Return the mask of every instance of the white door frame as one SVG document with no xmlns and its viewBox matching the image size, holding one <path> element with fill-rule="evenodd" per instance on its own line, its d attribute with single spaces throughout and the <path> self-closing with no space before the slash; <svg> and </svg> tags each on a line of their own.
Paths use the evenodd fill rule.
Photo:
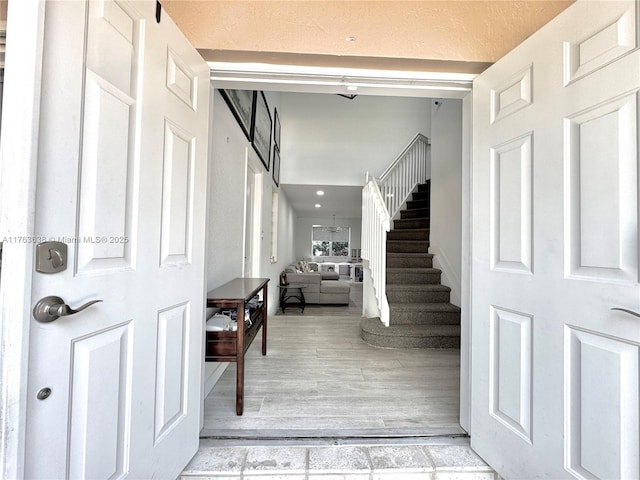
<svg viewBox="0 0 640 480">
<path fill-rule="evenodd" d="M 34 213 L 38 150 L 41 77 L 41 69 L 44 45 L 45 2 L 38 0 L 9 1 L 8 14 L 3 116 L 11 121 L 3 121 L 0 148 L 0 239 L 8 238 L 3 247 L 3 261 L 0 284 L 0 340 L 3 357 L 0 381 L 1 393 L 1 423 L 0 476 L 4 478 L 24 478 L 25 433 L 28 371 L 28 356 L 31 309 L 31 287 L 33 271 L 33 246 L 30 242 L 34 233 L 35 218 Z"/>
<path fill-rule="evenodd" d="M 247 147 L 245 157 L 245 221 L 244 244 L 246 250 L 247 241 L 250 245 L 250 258 L 246 259 L 248 253 L 244 251 L 245 265 L 247 261 L 251 266 L 251 277 L 258 277 L 262 274 L 260 273 L 262 242 L 262 188 L 263 186 L 261 168 L 257 166 L 251 156 L 250 147 Z M 247 193 L 252 184 L 254 189 L 251 193 L 250 202 L 247 201 Z"/>
</svg>

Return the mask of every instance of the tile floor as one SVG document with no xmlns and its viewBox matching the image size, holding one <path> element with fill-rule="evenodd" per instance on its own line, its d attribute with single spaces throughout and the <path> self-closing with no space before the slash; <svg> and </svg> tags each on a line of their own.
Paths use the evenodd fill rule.
<svg viewBox="0 0 640 480">
<path fill-rule="evenodd" d="M 180 479 L 184 480 L 223 479 L 231 480 L 252 479 L 259 480 L 292 479 L 309 480 L 317 479 L 328 480 L 375 480 L 379 479 L 398 480 L 499 480 L 497 474 L 473 452 L 468 445 L 448 445 L 428 444 L 401 445 L 386 444 L 382 445 L 319 445 L 315 446 L 285 445 L 237 446 L 233 447 L 215 446 L 202 446 L 197 454 L 183 472 Z"/>
</svg>

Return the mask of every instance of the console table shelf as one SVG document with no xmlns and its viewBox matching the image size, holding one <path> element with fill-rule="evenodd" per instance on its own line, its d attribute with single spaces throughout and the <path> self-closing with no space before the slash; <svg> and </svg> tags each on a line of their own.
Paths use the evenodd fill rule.
<svg viewBox="0 0 640 480">
<path fill-rule="evenodd" d="M 236 362 L 237 366 L 236 385 L 236 415 L 242 415 L 243 411 L 244 389 L 244 356 L 262 326 L 262 355 L 266 355 L 267 343 L 267 292 L 268 278 L 237 278 L 207 293 L 207 307 L 211 307 L 224 309 L 233 308 L 237 309 L 237 331 L 206 331 L 205 362 Z M 246 304 L 260 293 L 262 300 L 258 307 L 250 313 L 251 326 L 246 327 L 244 321 Z"/>
</svg>

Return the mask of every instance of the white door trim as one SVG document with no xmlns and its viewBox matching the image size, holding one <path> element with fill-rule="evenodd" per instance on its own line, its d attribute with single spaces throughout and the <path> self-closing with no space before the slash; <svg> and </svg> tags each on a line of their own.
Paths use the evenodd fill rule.
<svg viewBox="0 0 640 480">
<path fill-rule="evenodd" d="M 471 351 L 471 336 L 472 324 L 471 320 L 472 290 L 472 261 L 473 234 L 472 227 L 473 223 L 472 190 L 473 181 L 472 172 L 473 157 L 472 152 L 472 95 L 468 94 L 462 101 L 463 114 L 462 129 L 462 174 L 461 185 L 462 195 L 461 274 L 461 339 L 460 402 L 460 426 L 471 435 L 471 384 L 472 374 Z"/>
<path fill-rule="evenodd" d="M 31 288 L 33 270 L 34 210 L 36 189 L 35 185 L 37 168 L 42 58 L 44 45 L 45 2 L 38 0 L 22 0 L 9 2 L 3 112 L 2 133 L 0 143 L 0 240 L 7 239 L 3 245 L 3 261 L 0 284 L 0 339 L 3 356 L 1 378 L 1 426 L 0 475 L 4 478 L 24 478 L 25 435 L 29 347 Z"/>
<path fill-rule="evenodd" d="M 247 191 L 245 191 L 245 240 L 244 244 L 246 249 L 247 241 L 250 245 L 250 258 L 246 259 L 248 252 L 244 252 L 245 263 L 248 261 L 251 266 L 251 277 L 260 277 L 260 271 L 262 247 L 262 190 L 263 184 L 261 169 L 255 162 L 248 148 L 246 149 L 245 182 L 245 189 L 249 189 L 252 184 L 253 190 L 251 194 L 250 202 L 247 201 Z"/>
</svg>

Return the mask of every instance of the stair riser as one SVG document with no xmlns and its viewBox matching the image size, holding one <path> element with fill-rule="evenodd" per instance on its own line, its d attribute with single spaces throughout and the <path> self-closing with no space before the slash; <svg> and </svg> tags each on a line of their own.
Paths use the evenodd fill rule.
<svg viewBox="0 0 640 480">
<path fill-rule="evenodd" d="M 420 219 L 429 217 L 429 209 L 413 209 L 409 210 L 401 210 L 400 215 L 401 213 L 401 219 Z"/>
<path fill-rule="evenodd" d="M 394 230 L 409 229 L 425 228 L 429 228 L 429 218 L 421 218 L 419 219 L 402 219 L 394 221 Z"/>
<path fill-rule="evenodd" d="M 455 336 L 451 337 L 445 336 L 421 337 L 389 337 L 377 335 L 362 331 L 361 334 L 363 340 L 370 345 L 386 348 L 460 348 L 460 338 Z"/>
<path fill-rule="evenodd" d="M 393 230 L 387 233 L 387 240 L 404 240 L 425 241 L 429 241 L 429 230 Z"/>
<path fill-rule="evenodd" d="M 420 209 L 426 209 L 430 208 L 430 203 L 428 199 L 420 199 L 418 200 L 408 200 L 407 203 L 407 210 Z"/>
<path fill-rule="evenodd" d="M 447 291 L 419 291 L 396 290 L 387 288 L 387 298 L 389 303 L 448 303 L 450 300 L 450 293 Z"/>
<path fill-rule="evenodd" d="M 392 309 L 390 313 L 390 325 L 460 325 L 460 314 L 456 312 L 442 312 L 420 311 L 395 311 Z"/>
<path fill-rule="evenodd" d="M 392 253 L 428 253 L 428 249 L 429 245 L 428 242 L 422 241 L 398 241 L 400 242 L 392 241 L 387 241 L 387 252 Z"/>
<path fill-rule="evenodd" d="M 419 192 L 413 192 L 412 195 L 412 200 L 415 201 L 424 200 L 429 201 L 430 199 L 430 192 L 423 192 L 417 191 Z"/>
<path fill-rule="evenodd" d="M 441 279 L 441 273 L 412 272 L 409 268 L 406 272 L 387 272 L 386 277 L 386 284 L 439 284 Z"/>
<path fill-rule="evenodd" d="M 433 261 L 432 257 L 407 257 L 387 256 L 387 267 L 394 268 L 433 268 Z"/>
</svg>

